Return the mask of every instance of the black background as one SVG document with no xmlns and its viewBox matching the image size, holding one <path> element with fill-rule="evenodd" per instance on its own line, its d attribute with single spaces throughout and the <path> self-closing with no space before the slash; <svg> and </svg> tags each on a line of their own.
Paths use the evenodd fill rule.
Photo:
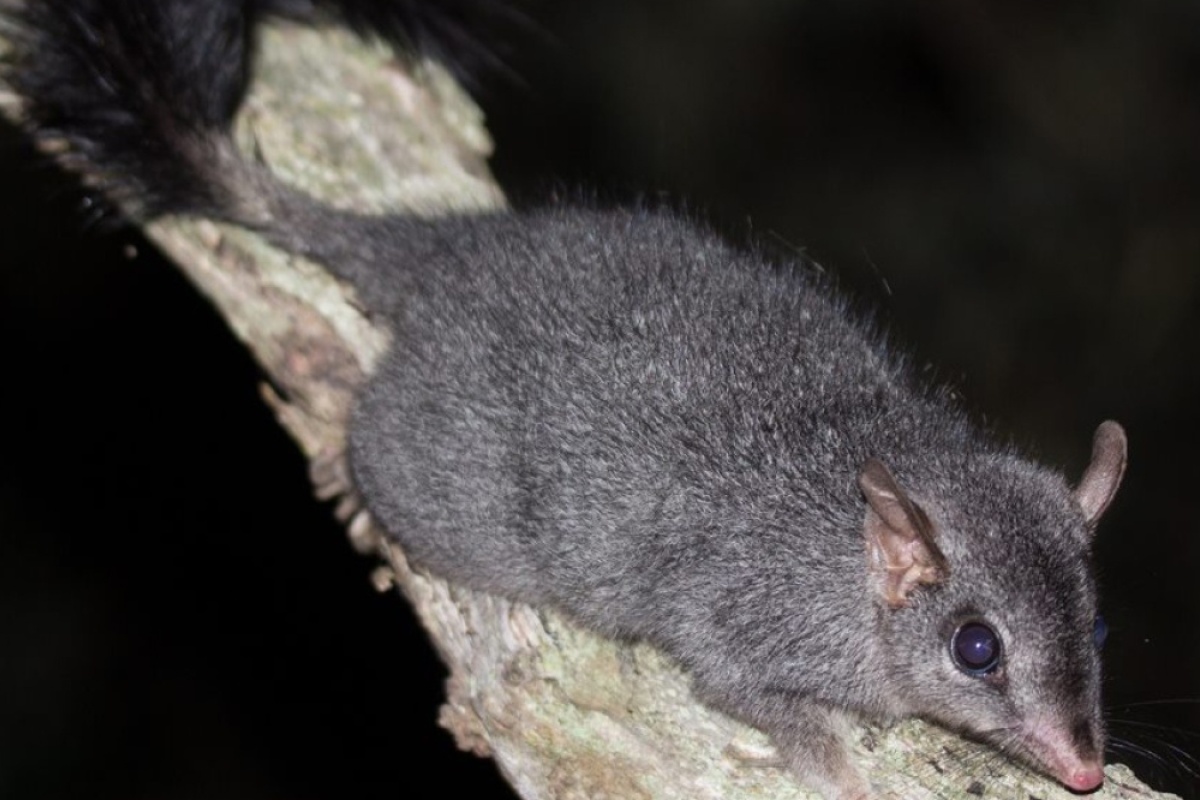
<svg viewBox="0 0 1200 800">
<path fill-rule="evenodd" d="M 1200 249 L 1200 7 L 1189 1 L 1072 3 L 852 0 L 838 2 L 568 1 L 531 9 L 532 24 L 508 35 L 507 68 L 478 75 L 477 90 L 498 143 L 496 171 L 518 204 L 583 186 L 608 199 L 647 197 L 685 201 L 731 233 L 815 256 L 852 292 L 879 308 L 897 334 L 990 421 L 1077 476 L 1097 421 L 1122 420 L 1131 436 L 1131 464 L 1125 486 L 1100 532 L 1099 555 L 1110 634 L 1106 692 L 1116 733 L 1164 757 L 1140 770 L 1160 786 L 1196 795 L 1188 764 L 1200 726 L 1200 548 L 1196 528 Z M 437 776 L 439 791 L 507 797 L 489 762 L 458 754 L 435 721 L 442 671 L 400 599 L 369 588 L 370 561 L 353 555 L 327 510 L 311 499 L 303 461 L 257 398 L 258 371 L 200 297 L 131 230 L 91 231 L 87 197 L 3 128 L 0 150 L 0 797 L 267 798 L 423 797 L 409 782 Z"/>
</svg>

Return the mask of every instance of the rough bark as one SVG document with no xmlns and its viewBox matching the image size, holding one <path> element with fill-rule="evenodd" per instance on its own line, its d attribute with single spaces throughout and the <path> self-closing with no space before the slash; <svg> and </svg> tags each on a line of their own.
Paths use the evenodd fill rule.
<svg viewBox="0 0 1200 800">
<path fill-rule="evenodd" d="M 380 589 L 395 586 L 412 602 L 452 674 L 441 720 L 463 749 L 492 757 L 524 798 L 689 798 L 809 798 L 784 771 L 768 765 L 772 752 L 764 736 L 700 705 L 690 695 L 687 676 L 650 646 L 616 644 L 581 630 L 558 615 L 453 586 L 409 567 L 401 552 L 381 541 L 366 517 L 348 502 L 343 506 L 354 546 L 377 551 L 383 562 L 374 575 Z M 338 206 L 370 210 L 404 209 L 433 214 L 448 208 L 496 208 L 505 202 L 486 172 L 490 145 L 479 111 L 444 72 L 429 64 L 404 65 L 380 46 L 368 45 L 339 30 L 319 31 L 278 23 L 265 34 L 254 83 L 239 125 L 239 139 L 281 177 Z M 346 489 L 337 470 L 350 398 L 388 341 L 356 308 L 351 290 L 332 280 L 320 267 L 285 256 L 246 232 L 205 221 L 164 219 L 149 226 L 149 234 L 221 311 L 269 376 L 263 394 L 313 464 L 318 490 L 331 495 Z M 885 731 L 862 729 L 855 756 L 881 795 L 908 798 L 1071 798 L 1076 796 L 983 748 L 921 723 L 908 722 Z M 1149 791 L 1124 766 L 1111 765 L 1100 798 L 1169 797 Z"/>
</svg>

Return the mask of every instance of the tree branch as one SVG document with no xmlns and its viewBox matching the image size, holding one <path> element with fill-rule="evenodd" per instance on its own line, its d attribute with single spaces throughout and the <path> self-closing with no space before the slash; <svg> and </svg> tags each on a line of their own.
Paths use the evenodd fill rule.
<svg viewBox="0 0 1200 800">
<path fill-rule="evenodd" d="M 377 551 L 385 563 L 375 574 L 377 586 L 397 586 L 413 604 L 452 674 L 441 719 L 463 749 L 493 756 L 512 785 L 525 798 L 690 798 L 808 798 L 783 770 L 763 765 L 773 754 L 766 737 L 698 704 L 691 696 L 687 676 L 650 646 L 616 644 L 581 630 L 558 615 L 457 587 L 410 568 L 399 550 L 385 543 L 349 498 L 342 505 L 356 548 Z M 366 210 L 403 209 L 422 214 L 503 206 L 503 197 L 488 176 L 485 160 L 491 147 L 479 111 L 444 72 L 431 64 L 402 65 L 381 46 L 367 45 L 342 31 L 308 29 L 280 23 L 266 30 L 253 86 L 239 124 L 239 140 L 281 177 L 337 206 Z M 212 301 L 260 362 L 270 382 L 263 395 L 312 462 L 319 491 L 332 495 L 348 490 L 339 468 L 347 413 L 354 392 L 387 344 L 387 333 L 362 316 L 350 291 L 318 267 L 286 256 L 245 231 L 204 221 L 170 219 L 149 225 L 148 233 Z M 862 729 L 856 758 L 882 795 L 906 798 L 1071 798 L 1075 796 L 990 751 L 915 721 L 884 731 Z M 1125 767 L 1114 765 L 1098 798 L 1167 797 L 1149 792 Z M 16 110 L 9 96 L 0 106 L 11 114 Z"/>
</svg>

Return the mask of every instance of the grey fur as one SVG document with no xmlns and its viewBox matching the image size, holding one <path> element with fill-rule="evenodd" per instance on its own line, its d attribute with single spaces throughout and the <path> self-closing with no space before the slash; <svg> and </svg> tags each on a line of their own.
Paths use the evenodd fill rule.
<svg viewBox="0 0 1200 800">
<path fill-rule="evenodd" d="M 233 0 L 213 0 L 211 39 L 230 45 L 224 53 L 191 52 L 162 71 L 144 69 L 147 60 L 172 58 L 171 49 L 139 46 L 169 25 L 205 26 L 182 0 L 40 0 L 17 18 L 25 37 L 7 79 L 23 94 L 34 135 L 64 138 L 73 146 L 67 163 L 119 198 L 142 199 L 146 212 L 207 213 L 261 231 L 280 246 L 312 257 L 355 285 L 370 312 L 393 330 L 394 343 L 358 399 L 349 438 L 352 476 L 371 511 L 414 561 L 455 582 L 560 610 L 605 635 L 652 641 L 687 667 L 701 699 L 770 732 L 801 779 L 832 797 L 865 797 L 866 785 L 849 765 L 839 732 L 842 719 L 919 715 L 983 739 L 1064 780 L 1064 767 L 1021 727 L 1040 714 L 1068 735 L 1070 755 L 1082 764 L 1098 763 L 1105 738 L 1099 710 L 1100 660 L 1092 639 L 1097 603 L 1090 553 L 1092 518 L 1110 501 L 1124 465 L 1124 435 L 1111 423 L 1097 439 L 1096 466 L 1079 498 L 1063 478 L 979 431 L 943 390 L 920 385 L 901 356 L 803 264 L 779 264 L 728 244 L 688 218 L 645 208 L 609 211 L 564 204 L 533 212 L 422 220 L 336 213 L 295 194 L 235 155 L 222 114 L 235 105 L 244 71 L 205 63 L 246 50 L 235 40 L 244 8 Z M 959 624 L 985 619 L 1003 638 L 1003 663 L 988 677 L 972 677 L 955 666 L 950 642 Z M 893 537 L 879 554 L 926 546 L 938 568 L 885 598 L 886 565 L 869 560 L 866 536 Z M 870 458 L 874 485 L 901 492 L 905 513 L 872 521 L 859 481 Z M 907 520 L 920 521 L 921 537 L 902 530 Z M 204 88 L 175 92 L 187 80 Z"/>
</svg>

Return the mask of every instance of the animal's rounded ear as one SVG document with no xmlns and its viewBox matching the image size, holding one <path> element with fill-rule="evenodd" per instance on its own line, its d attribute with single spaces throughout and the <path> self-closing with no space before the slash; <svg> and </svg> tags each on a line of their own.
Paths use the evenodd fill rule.
<svg viewBox="0 0 1200 800">
<path fill-rule="evenodd" d="M 869 565 L 877 578 L 880 595 L 889 607 L 898 608 L 908 604 L 910 595 L 920 584 L 934 584 L 943 581 L 949 573 L 948 564 L 937 543 L 933 524 L 920 506 L 909 497 L 883 463 L 873 458 L 867 461 L 860 472 L 858 482 L 868 505 L 864 526 Z"/>
<path fill-rule="evenodd" d="M 1119 486 L 1126 467 L 1127 457 L 1127 439 L 1122 425 L 1110 420 L 1099 424 L 1094 436 L 1091 462 L 1073 492 L 1073 497 L 1081 509 L 1087 525 L 1094 530 L 1100 518 L 1113 499 Z"/>
</svg>

